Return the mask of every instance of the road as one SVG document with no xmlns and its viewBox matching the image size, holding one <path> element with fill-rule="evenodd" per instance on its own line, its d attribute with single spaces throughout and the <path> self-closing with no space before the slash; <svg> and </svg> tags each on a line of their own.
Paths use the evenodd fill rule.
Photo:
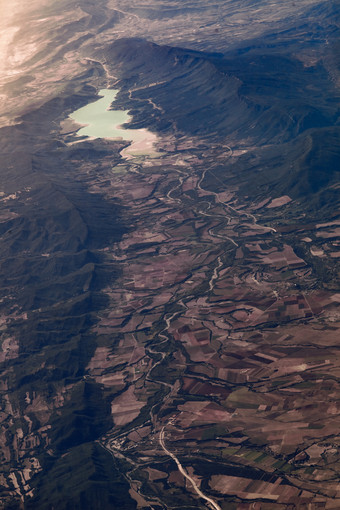
<svg viewBox="0 0 340 510">
<path fill-rule="evenodd" d="M 193 488 L 200 498 L 204 499 L 208 504 L 209 508 L 217 510 L 222 510 L 221 508 L 215 501 L 204 494 L 197 485 L 193 478 L 189 476 L 181 464 L 176 456 L 170 451 L 166 448 L 164 440 L 165 426 L 163 426 L 160 432 L 159 439 L 159 443 L 166 454 L 170 456 L 175 462 L 179 470 L 182 474 L 191 484 Z"/>
</svg>

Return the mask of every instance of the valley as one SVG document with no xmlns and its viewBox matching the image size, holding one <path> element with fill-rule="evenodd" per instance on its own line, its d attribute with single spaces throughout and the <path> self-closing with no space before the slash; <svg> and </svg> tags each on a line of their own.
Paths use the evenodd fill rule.
<svg viewBox="0 0 340 510">
<path fill-rule="evenodd" d="M 337 417 L 329 414 L 334 408 L 330 400 L 324 405 L 322 396 L 325 380 L 337 372 L 337 326 L 327 327 L 328 317 L 337 317 L 339 295 L 331 290 L 317 290 L 315 277 L 309 264 L 295 253 L 288 235 L 280 231 L 280 220 L 261 226 L 261 203 L 249 208 L 238 201 L 237 190 L 210 192 L 203 188 L 205 179 L 214 179 L 214 169 L 207 150 L 197 149 L 193 158 L 191 148 L 173 139 L 173 153 L 182 157 L 176 160 L 169 152 L 161 158 L 136 162 L 131 173 L 117 166 L 110 171 L 121 180 L 113 194 L 134 204 L 136 221 L 142 222 L 133 236 L 129 234 L 111 251 L 122 266 L 122 275 L 113 289 L 106 289 L 111 301 L 109 315 L 103 314 L 95 330 L 97 335 L 117 336 L 117 349 L 99 347 L 89 366 L 89 373 L 98 383 L 122 393 L 111 404 L 115 429 L 103 438 L 105 447 L 129 462 L 132 470 L 129 476 L 137 493 L 136 500 L 146 506 L 154 504 L 155 484 L 163 502 L 180 496 L 180 487 L 187 487 L 180 475 L 164 467 L 164 458 L 159 450 L 158 439 L 167 431 L 167 447 L 188 465 L 200 480 L 204 480 L 206 458 L 214 461 L 214 480 L 220 480 L 219 485 L 204 485 L 222 508 L 229 508 L 233 496 L 223 497 L 225 486 L 237 497 L 247 499 L 245 491 L 233 489 L 242 483 L 249 487 L 253 500 L 267 501 L 268 508 L 282 508 L 301 499 L 304 504 L 323 504 L 326 509 L 328 499 L 338 498 L 330 478 L 327 490 L 322 455 L 329 449 L 335 452 Z M 250 483 L 254 475 L 227 475 L 226 466 L 240 465 L 264 481 Z M 288 210 L 287 199 L 273 201 L 269 196 L 264 214 L 272 209 Z M 313 487 L 312 476 L 317 471 L 324 481 L 324 493 L 320 496 L 317 482 Z M 321 463 L 309 460 L 309 453 L 318 447 Z M 173 490 L 164 492 L 165 480 L 172 480 Z M 232 152 L 221 149 L 220 158 L 232 158 Z M 158 480 L 151 483 L 153 470 L 163 473 Z M 320 411 L 316 411 L 315 397 L 319 401 Z M 205 173 L 208 159 L 210 171 Z M 107 363 L 101 368 L 104 356 Z"/>
<path fill-rule="evenodd" d="M 214 3 L 168 0 L 158 5 L 146 0 L 136 2 L 102 1 L 96 7 L 86 1 L 57 5 L 35 2 L 16 34 L 24 38 L 35 23 L 42 27 L 30 33 L 30 57 L 15 67 L 17 75 L 7 74 L 2 83 L 0 226 L 1 243 L 0 276 L 1 317 L 0 508 L 46 510 L 172 509 L 273 510 L 337 509 L 340 505 L 339 364 L 339 98 L 336 47 L 339 8 L 330 1 L 280 3 L 263 1 L 256 7 L 251 1 Z M 97 101 L 101 91 L 110 89 L 110 109 L 130 119 L 117 134 L 87 133 L 69 117 Z"/>
</svg>

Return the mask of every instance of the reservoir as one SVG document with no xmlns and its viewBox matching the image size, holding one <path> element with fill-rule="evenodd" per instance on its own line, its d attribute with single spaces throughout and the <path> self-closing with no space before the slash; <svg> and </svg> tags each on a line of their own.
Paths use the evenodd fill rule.
<svg viewBox="0 0 340 510">
<path fill-rule="evenodd" d="M 128 159 L 134 155 L 149 154 L 157 137 L 152 133 L 145 129 L 125 129 L 120 126 L 129 122 L 131 118 L 126 111 L 109 109 L 116 97 L 118 90 L 110 89 L 101 89 L 99 92 L 100 99 L 85 106 L 73 112 L 69 117 L 78 124 L 83 126 L 76 132 L 80 136 L 87 136 L 93 138 L 122 139 L 133 142 L 131 145 L 122 151 L 122 155 Z"/>
</svg>

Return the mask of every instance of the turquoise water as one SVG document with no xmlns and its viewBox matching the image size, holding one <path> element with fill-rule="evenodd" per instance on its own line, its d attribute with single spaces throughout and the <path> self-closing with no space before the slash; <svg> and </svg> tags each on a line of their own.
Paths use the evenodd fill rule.
<svg viewBox="0 0 340 510">
<path fill-rule="evenodd" d="M 136 141 L 142 140 L 145 136 L 145 130 L 134 130 L 122 129 L 119 125 L 129 122 L 130 118 L 127 111 L 115 110 L 109 110 L 110 105 L 115 101 L 118 90 L 101 89 L 98 95 L 103 96 L 99 100 L 89 104 L 73 112 L 70 116 L 74 121 L 85 126 L 78 130 L 77 134 L 81 136 L 86 136 L 98 138 L 121 138 L 125 140 Z"/>
</svg>

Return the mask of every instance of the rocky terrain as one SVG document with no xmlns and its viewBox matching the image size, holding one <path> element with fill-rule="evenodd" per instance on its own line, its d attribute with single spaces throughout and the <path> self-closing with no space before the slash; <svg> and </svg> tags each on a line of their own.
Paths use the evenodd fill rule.
<svg viewBox="0 0 340 510">
<path fill-rule="evenodd" d="M 75 510 L 206 508 L 229 510 L 337 509 L 340 505 L 339 364 L 339 98 L 339 5 L 331 0 L 194 2 L 190 1 L 115 0 L 66 2 L 35 0 L 27 8 L 16 2 L 2 14 L 0 46 L 3 56 L 0 97 L 0 230 L 1 234 L 0 291 L 1 312 L 0 509 Z M 129 129 L 147 129 L 157 136 L 152 150 L 129 153 L 129 141 L 80 137 L 68 115 L 96 99 L 100 88 L 119 89 L 114 108 L 130 111 Z"/>
</svg>

